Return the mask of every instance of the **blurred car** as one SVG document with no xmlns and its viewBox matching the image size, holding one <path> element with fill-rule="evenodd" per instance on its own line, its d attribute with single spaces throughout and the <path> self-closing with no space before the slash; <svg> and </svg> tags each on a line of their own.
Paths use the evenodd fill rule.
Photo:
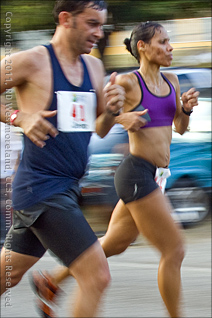
<svg viewBox="0 0 212 318">
<path fill-rule="evenodd" d="M 171 152 L 170 165 L 171 175 L 167 181 L 166 194 L 169 198 L 173 207 L 173 211 L 172 215 L 175 221 L 187 225 L 196 224 L 204 219 L 210 211 L 212 177 L 211 164 L 211 98 L 199 98 L 199 106 L 194 108 L 193 114 L 190 118 L 189 131 L 182 136 L 173 131 L 173 137 L 171 147 Z M 110 215 L 118 200 L 114 186 L 114 175 L 117 167 L 128 152 L 128 135 L 121 125 L 116 124 L 111 130 L 106 137 L 102 139 L 94 133 L 89 146 L 90 154 L 90 158 L 87 172 L 81 181 L 82 192 L 81 205 L 84 212 L 92 209 L 92 206 L 101 213 L 103 206 L 106 211 Z"/>
<path fill-rule="evenodd" d="M 203 68 L 195 68 L 197 69 L 189 68 L 176 68 L 170 69 L 172 68 L 168 69 L 164 69 L 164 71 L 168 72 L 172 72 L 176 74 L 178 77 L 180 85 L 181 90 L 181 94 L 187 91 L 191 88 L 194 87 L 200 92 L 200 96 L 209 98 L 212 96 L 211 93 L 211 69 Z"/>
<path fill-rule="evenodd" d="M 193 114 L 190 118 L 189 131 L 182 136 L 174 132 L 170 149 L 171 151 L 170 163 L 171 177 L 167 179 L 166 193 L 171 201 L 174 209 L 173 216 L 176 221 L 179 221 L 184 224 L 189 224 L 196 223 L 204 219 L 210 211 L 211 205 L 211 188 L 212 184 L 211 155 L 211 99 L 199 99 L 199 106 L 194 108 Z"/>
</svg>

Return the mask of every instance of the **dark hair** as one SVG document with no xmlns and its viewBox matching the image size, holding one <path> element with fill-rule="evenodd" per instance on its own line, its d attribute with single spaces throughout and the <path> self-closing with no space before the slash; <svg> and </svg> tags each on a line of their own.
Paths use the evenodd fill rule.
<svg viewBox="0 0 212 318">
<path fill-rule="evenodd" d="M 130 39 L 128 38 L 127 37 L 124 41 L 125 46 L 126 44 L 126 49 L 136 58 L 139 63 L 140 63 L 140 57 L 139 53 L 137 49 L 137 44 L 140 39 L 146 43 L 149 43 L 154 35 L 156 30 L 157 30 L 163 27 L 161 24 L 154 22 L 149 22 L 149 21 L 144 23 L 143 22 L 136 26 L 133 30 L 131 34 Z"/>
<path fill-rule="evenodd" d="M 58 17 L 61 11 L 62 12 L 63 11 L 70 12 L 75 15 L 79 14 L 84 11 L 85 8 L 88 7 L 93 7 L 99 10 L 102 10 L 107 8 L 107 5 L 105 1 L 95 0 L 83 0 L 85 1 L 77 0 L 56 0 L 55 6 L 53 10 L 53 14 L 56 24 L 60 23 Z"/>
</svg>

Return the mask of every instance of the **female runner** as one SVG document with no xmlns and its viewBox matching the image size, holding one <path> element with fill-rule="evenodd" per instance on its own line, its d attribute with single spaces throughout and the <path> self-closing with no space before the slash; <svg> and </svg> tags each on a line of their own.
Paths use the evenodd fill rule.
<svg viewBox="0 0 212 318">
<path fill-rule="evenodd" d="M 123 75 L 118 75 L 116 83 L 124 87 L 126 94 L 126 98 L 124 106 L 124 112 L 128 112 L 128 117 L 121 115 L 116 119 L 128 130 L 130 154 L 125 158 L 116 171 L 115 178 L 115 185 L 117 193 L 120 199 L 112 214 L 111 220 L 106 234 L 102 240 L 102 246 L 107 257 L 121 252 L 141 233 L 160 251 L 161 257 L 158 272 L 158 284 L 161 295 L 171 317 L 183 317 L 180 308 L 181 282 L 180 268 L 184 257 L 184 246 L 179 228 L 174 222 L 171 215 L 171 206 L 155 180 L 156 169 L 161 166 L 164 175 L 169 164 L 170 156 L 170 145 L 172 137 L 172 123 L 174 122 L 175 128 L 178 133 L 183 134 L 187 129 L 190 115 L 194 106 L 199 105 L 197 100 L 199 93 L 193 88 L 182 95 L 182 105 L 180 99 L 180 88 L 177 76 L 171 73 L 161 72 L 160 67 L 167 67 L 171 65 L 173 48 L 170 44 L 167 32 L 161 24 L 150 22 L 139 24 L 132 32 L 130 39 L 125 39 L 125 43 L 129 51 L 138 61 L 140 66 L 137 71 Z M 147 113 L 140 119 L 135 130 L 135 123 L 136 117 L 140 117 L 139 111 L 148 109 Z M 134 123 L 133 130 L 130 123 Z"/>
<path fill-rule="evenodd" d="M 145 22 L 135 27 L 129 39 L 125 39 L 126 47 L 138 61 L 140 66 L 137 71 L 122 75 L 116 76 L 116 84 L 123 86 L 126 92 L 126 97 L 122 113 L 116 117 L 116 122 L 122 124 L 129 134 L 129 155 L 125 158 L 116 171 L 115 178 L 115 185 L 117 193 L 120 199 L 113 211 L 107 232 L 101 240 L 102 247 L 107 257 L 121 253 L 135 240 L 139 233 L 145 236 L 161 253 L 161 257 L 158 272 L 158 285 L 162 298 L 171 317 L 183 317 L 180 307 L 181 291 L 181 277 L 180 270 L 184 255 L 184 245 L 179 227 L 173 220 L 171 214 L 172 209 L 167 199 L 163 194 L 155 179 L 157 168 L 163 168 L 161 174 L 166 174 L 170 158 L 170 145 L 172 137 L 172 124 L 174 123 L 177 132 L 183 134 L 187 129 L 189 122 L 189 117 L 192 112 L 193 107 L 198 105 L 198 92 L 193 88 L 183 94 L 180 101 L 180 88 L 178 79 L 176 75 L 168 72 L 161 72 L 160 67 L 170 67 L 172 60 L 172 48 L 168 34 L 162 25 L 152 22 Z M 48 282 L 52 282 L 56 285 L 70 274 L 66 269 L 61 269 L 53 275 L 46 277 Z M 34 284 L 40 280 L 38 272 L 34 277 Z"/>
</svg>

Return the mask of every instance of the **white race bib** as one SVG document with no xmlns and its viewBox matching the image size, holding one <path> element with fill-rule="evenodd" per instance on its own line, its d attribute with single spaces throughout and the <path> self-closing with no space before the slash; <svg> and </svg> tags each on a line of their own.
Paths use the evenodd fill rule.
<svg viewBox="0 0 212 318">
<path fill-rule="evenodd" d="M 167 180 L 167 179 L 171 174 L 170 169 L 166 168 L 157 168 L 156 171 L 155 176 L 155 180 L 156 182 L 159 186 L 163 194 L 164 192 L 165 194 L 165 188 Z"/>
<path fill-rule="evenodd" d="M 58 130 L 64 132 L 91 132 L 95 131 L 96 109 L 96 93 L 92 92 L 57 91 L 57 120 Z"/>
</svg>

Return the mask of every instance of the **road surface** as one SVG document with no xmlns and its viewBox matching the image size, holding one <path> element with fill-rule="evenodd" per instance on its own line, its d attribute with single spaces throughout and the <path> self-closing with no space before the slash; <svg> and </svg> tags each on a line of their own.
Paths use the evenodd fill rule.
<svg viewBox="0 0 212 318">
<path fill-rule="evenodd" d="M 167 313 L 161 300 L 157 285 L 157 272 L 159 257 L 158 252 L 154 249 L 140 236 L 135 245 L 129 247 L 127 251 L 121 255 L 110 258 L 109 262 L 112 278 L 111 284 L 107 291 L 100 309 L 98 317 L 152 317 L 156 318 L 163 317 L 168 317 Z M 195 227 L 189 229 L 183 230 L 187 248 L 186 256 L 182 268 L 183 298 L 184 317 L 192 318 L 197 317 L 202 318 L 211 317 L 211 219 L 209 218 L 201 224 Z M 29 285 L 28 274 L 26 274 L 19 285 L 10 290 L 10 298 L 9 305 L 6 301 L 6 296 L 2 295 L 1 308 L 1 317 L 26 317 L 30 318 L 39 317 L 34 306 L 34 296 Z M 58 309 L 58 317 L 68 317 L 68 308 L 73 306 L 75 293 L 76 282 L 70 278 L 61 287 L 65 292 L 59 301 L 61 306 Z M 58 263 L 48 252 L 32 269 L 45 269 L 50 270 Z"/>
</svg>

